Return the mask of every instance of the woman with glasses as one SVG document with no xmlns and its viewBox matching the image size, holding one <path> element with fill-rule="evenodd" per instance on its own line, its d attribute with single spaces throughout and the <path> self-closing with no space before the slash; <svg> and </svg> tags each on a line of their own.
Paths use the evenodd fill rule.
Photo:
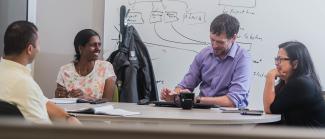
<svg viewBox="0 0 325 139">
<path fill-rule="evenodd" d="M 266 77 L 266 81 L 264 91 L 264 111 L 267 113 L 277 114 L 281 114 L 281 123 L 288 125 L 301 126 L 310 126 L 314 127 L 325 126 L 325 104 L 321 92 L 321 86 L 319 80 L 315 71 L 314 65 L 310 55 L 305 45 L 299 42 L 293 41 L 291 42 L 286 42 L 279 45 L 278 55 L 275 59 L 276 68 L 269 71 Z M 279 78 L 279 83 L 275 84 L 276 78 Z"/>
<path fill-rule="evenodd" d="M 78 32 L 74 40 L 74 47 L 76 52 L 74 61 L 68 64 L 61 67 L 57 79 L 57 88 L 55 92 L 55 97 L 66 97 L 81 98 L 89 100 L 93 100 L 98 99 L 105 98 L 109 100 L 112 100 L 113 95 L 115 87 L 115 79 L 116 77 L 111 63 L 102 60 L 98 60 L 100 54 L 101 48 L 101 41 L 98 33 L 93 30 L 89 29 L 85 29 Z"/>
</svg>

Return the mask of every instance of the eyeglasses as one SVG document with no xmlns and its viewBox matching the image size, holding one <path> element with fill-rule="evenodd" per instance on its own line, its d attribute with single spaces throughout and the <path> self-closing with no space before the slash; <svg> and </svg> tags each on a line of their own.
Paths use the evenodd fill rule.
<svg viewBox="0 0 325 139">
<path fill-rule="evenodd" d="M 290 58 L 286 58 L 276 57 L 273 59 L 275 60 L 275 64 L 281 64 L 282 61 L 287 60 L 285 61 L 290 60 Z"/>
</svg>

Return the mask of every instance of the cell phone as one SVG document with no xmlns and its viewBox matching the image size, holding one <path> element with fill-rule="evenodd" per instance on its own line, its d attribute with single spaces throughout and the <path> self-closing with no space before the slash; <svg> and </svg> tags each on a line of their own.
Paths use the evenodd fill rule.
<svg viewBox="0 0 325 139">
<path fill-rule="evenodd" d="M 79 98 L 78 100 L 77 98 L 77 103 L 86 103 L 95 104 L 99 104 L 108 102 L 108 100 L 106 99 L 102 99 L 90 100 Z"/>
<path fill-rule="evenodd" d="M 78 98 L 76 102 L 79 103 L 89 103 L 89 100 L 80 98 Z"/>
<path fill-rule="evenodd" d="M 264 112 L 263 111 L 255 110 L 248 110 L 244 111 L 241 111 L 240 114 L 243 115 L 252 115 L 259 116 L 263 114 Z"/>
</svg>

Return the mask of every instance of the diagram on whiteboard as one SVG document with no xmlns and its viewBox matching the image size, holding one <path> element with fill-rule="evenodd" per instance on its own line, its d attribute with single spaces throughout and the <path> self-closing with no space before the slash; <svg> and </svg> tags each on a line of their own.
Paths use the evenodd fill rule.
<svg viewBox="0 0 325 139">
<path fill-rule="evenodd" d="M 183 44 L 188 45 L 198 46 L 199 50 L 203 47 L 210 45 L 211 42 L 203 41 L 207 39 L 200 40 L 195 37 L 191 36 L 193 33 L 182 32 L 179 28 L 182 28 L 184 25 L 196 27 L 199 24 L 209 25 L 206 20 L 207 13 L 203 11 L 192 11 L 187 2 L 186 1 L 172 0 L 164 0 L 151 1 L 133 0 L 129 0 L 128 3 L 128 7 L 130 7 L 130 11 L 127 16 L 127 20 L 126 20 L 129 25 L 137 25 L 139 26 L 147 24 L 151 24 L 155 36 L 161 40 L 165 41 L 164 44 L 167 43 Z M 232 1 L 227 1 L 227 3 L 221 0 L 217 5 L 224 5 L 237 7 L 251 5 L 250 7 L 255 6 L 255 1 L 252 0 L 238 3 L 237 6 L 235 2 L 229 3 Z M 154 45 L 160 47 L 179 49 L 186 51 L 198 53 L 198 49 L 187 48 L 179 47 L 174 47 L 171 45 L 168 46 L 148 41 L 149 42 L 145 42 L 150 45 Z M 251 39 L 263 39 L 256 34 L 254 35 L 246 33 L 242 35 L 238 35 L 240 40 L 242 38 Z M 249 42 L 240 42 L 247 50 L 251 50 L 253 44 Z M 176 5 L 180 5 L 181 9 L 178 8 L 180 7 L 172 8 Z M 151 5 L 150 8 L 140 8 L 143 7 L 148 7 L 147 4 Z M 145 9 L 152 9 L 149 11 L 143 10 Z M 232 12 L 235 10 L 231 10 Z"/>
<path fill-rule="evenodd" d="M 187 65 L 174 70 L 177 71 L 183 69 L 177 80 L 179 81 L 186 72 L 195 55 L 203 48 L 210 46 L 209 37 L 209 26 L 214 17 L 221 13 L 226 13 L 238 16 L 255 16 L 256 0 L 223 0 L 215 1 L 211 8 L 211 4 L 201 7 L 207 7 L 207 9 L 197 8 L 203 2 L 178 0 L 124 0 L 118 4 L 121 5 L 125 5 L 128 9 L 126 20 L 127 24 L 135 26 L 143 40 L 143 41 L 149 48 L 154 65 L 158 67 L 170 67 L 169 60 L 176 61 L 178 60 L 174 60 L 180 58 L 179 65 Z M 260 42 L 263 41 L 263 37 L 259 33 L 251 32 L 245 25 L 241 25 L 240 31 L 238 35 L 237 41 L 242 47 L 246 48 L 249 52 L 253 51 L 256 42 Z M 110 41 L 114 41 L 115 46 L 111 49 L 105 50 L 111 52 L 117 48 L 117 41 L 119 24 L 116 22 L 112 31 L 117 35 L 110 35 Z M 263 58 L 253 58 L 253 64 L 259 64 L 263 62 Z M 158 72 L 157 79 L 162 83 L 167 82 L 167 81 L 160 77 Z M 260 72 L 255 72 L 257 77 L 263 77 L 264 74 Z M 118 5 L 115 8 L 118 14 Z M 114 17 L 119 18 L 117 13 Z M 156 70 L 154 71 L 159 72 L 161 70 Z"/>
<path fill-rule="evenodd" d="M 260 13 L 258 12 L 259 6 L 256 0 L 206 0 L 202 1 L 192 0 L 108 0 L 105 7 L 107 13 L 105 16 L 107 19 L 107 23 L 105 23 L 105 38 L 104 57 L 107 58 L 111 52 L 117 49 L 119 30 L 119 9 L 121 5 L 125 5 L 128 10 L 126 20 L 127 24 L 135 27 L 143 41 L 148 48 L 152 61 L 157 82 L 158 89 L 165 87 L 173 88 L 182 80 L 194 58 L 203 48 L 210 47 L 209 30 L 210 24 L 215 17 L 223 12 L 237 17 L 241 25 L 239 33 L 237 35 L 237 43 L 248 51 L 252 56 L 253 73 L 252 74 L 254 83 L 256 82 L 260 83 L 264 82 L 265 74 L 269 68 L 273 66 L 272 58 L 276 49 L 267 53 L 262 53 L 266 46 L 265 43 L 270 36 L 265 35 L 264 27 L 253 24 L 251 23 L 263 23 L 259 19 Z M 260 92 L 262 88 L 254 88 L 256 92 Z"/>
</svg>

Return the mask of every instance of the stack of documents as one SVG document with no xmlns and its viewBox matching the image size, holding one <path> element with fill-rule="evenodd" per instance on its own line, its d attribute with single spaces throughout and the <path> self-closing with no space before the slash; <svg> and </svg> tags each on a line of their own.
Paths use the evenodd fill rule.
<svg viewBox="0 0 325 139">
<path fill-rule="evenodd" d="M 77 103 L 78 98 L 53 98 L 48 100 L 56 104 L 68 104 Z"/>
<path fill-rule="evenodd" d="M 67 112 L 77 113 L 94 114 L 105 115 L 109 115 L 124 116 L 128 116 L 140 114 L 140 112 L 135 112 L 122 109 L 113 109 L 115 108 L 111 105 L 106 105 L 102 106 L 90 108 L 88 108 L 82 109 L 69 111 Z"/>
<path fill-rule="evenodd" d="M 259 116 L 263 114 L 265 112 L 262 110 L 252 110 L 245 108 L 240 109 L 234 108 L 221 107 L 220 109 L 222 112 L 223 113 L 240 113 L 242 115 L 257 115 Z"/>
<path fill-rule="evenodd" d="M 84 103 L 97 104 L 104 103 L 108 102 L 108 99 L 96 99 L 92 100 L 90 99 L 74 98 L 53 98 L 48 100 L 52 101 L 53 103 L 60 104 L 64 104 L 79 103 Z"/>
</svg>

